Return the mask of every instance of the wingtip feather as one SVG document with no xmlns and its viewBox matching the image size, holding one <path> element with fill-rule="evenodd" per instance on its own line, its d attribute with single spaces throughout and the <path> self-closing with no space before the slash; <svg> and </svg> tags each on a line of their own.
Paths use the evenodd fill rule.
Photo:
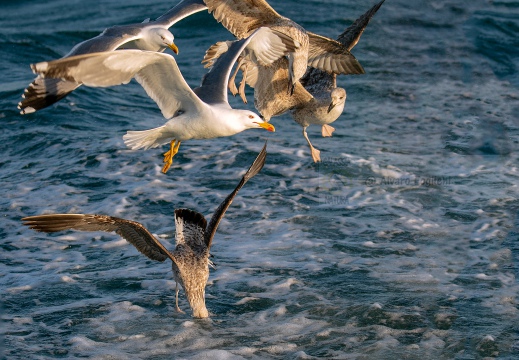
<svg viewBox="0 0 519 360">
<path fill-rule="evenodd" d="M 186 208 L 182 208 L 180 209 L 175 209 L 174 214 L 175 212 L 175 218 L 183 220 L 184 223 L 190 223 L 200 227 L 205 230 L 207 226 L 207 222 L 205 218 L 201 213 Z"/>
<path fill-rule="evenodd" d="M 266 159 L 267 151 L 266 152 L 267 146 L 267 141 L 266 141 L 262 149 L 258 155 L 257 156 L 253 163 L 249 168 L 244 176 L 244 179 L 247 180 L 255 176 L 263 167 L 265 163 Z"/>
</svg>

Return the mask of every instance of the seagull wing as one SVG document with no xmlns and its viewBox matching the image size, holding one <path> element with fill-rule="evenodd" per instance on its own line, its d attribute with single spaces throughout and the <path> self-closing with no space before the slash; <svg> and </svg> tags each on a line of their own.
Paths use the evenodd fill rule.
<svg viewBox="0 0 519 360">
<path fill-rule="evenodd" d="M 174 7 L 162 15 L 151 23 L 155 25 L 159 25 L 168 28 L 172 26 L 177 22 L 192 14 L 208 9 L 203 0 L 183 0 Z"/>
<path fill-rule="evenodd" d="M 203 59 L 201 62 L 205 68 L 212 68 L 219 57 L 223 54 L 227 52 L 234 41 L 221 41 L 223 42 L 218 42 L 212 45 L 207 49 Z"/>
<path fill-rule="evenodd" d="M 361 36 L 371 19 L 382 5 L 384 0 L 375 5 L 362 15 L 338 37 L 337 41 L 343 45 L 350 51 L 358 42 Z M 336 78 L 335 74 L 331 74 L 319 69 L 313 68 L 308 68 L 306 75 L 299 81 L 312 93 L 314 86 L 318 89 L 332 89 L 336 87 Z"/>
<path fill-rule="evenodd" d="M 51 214 L 45 215 L 26 217 L 22 219 L 23 224 L 36 231 L 49 233 L 67 230 L 96 231 L 115 232 L 136 247 L 138 251 L 150 259 L 162 262 L 169 258 L 173 260 L 172 256 L 166 248 L 140 223 L 110 216 L 90 214 Z"/>
<path fill-rule="evenodd" d="M 133 24 L 112 26 L 106 29 L 100 34 L 90 39 L 84 41 L 75 45 L 65 57 L 97 52 L 111 51 L 115 50 L 126 43 L 142 38 L 142 28 L 151 26 L 147 23 L 142 23 L 140 24 Z"/>
<path fill-rule="evenodd" d="M 205 242 L 208 249 L 210 249 L 212 241 L 217 229 L 219 224 L 225 213 L 231 204 L 238 192 L 245 184 L 248 180 L 256 175 L 263 167 L 265 163 L 267 152 L 266 150 L 267 144 L 266 142 L 264 146 L 237 186 L 226 198 L 219 206 L 214 213 L 206 229 L 205 234 Z"/>
<path fill-rule="evenodd" d="M 337 41 L 309 32 L 308 33 L 310 44 L 308 58 L 308 65 L 312 67 L 321 69 L 330 73 L 341 74 L 363 74 L 364 72 L 363 68 L 357 60 L 349 51 L 346 47 Z"/>
<path fill-rule="evenodd" d="M 246 47 L 248 52 L 250 53 L 254 62 L 262 66 L 268 66 L 280 58 L 296 50 L 296 46 L 292 38 L 278 31 L 270 29 L 266 27 L 261 27 L 250 36 L 250 40 Z"/>
<path fill-rule="evenodd" d="M 383 4 L 384 0 L 375 5 L 362 15 L 349 27 L 336 39 L 350 50 L 357 44 L 360 38 L 368 24 L 371 19 Z"/>
<path fill-rule="evenodd" d="M 24 90 L 23 99 L 18 104 L 18 109 L 20 109 L 22 114 L 28 114 L 52 105 L 68 95 L 71 92 L 81 85 L 75 82 L 65 81 L 58 79 L 42 78 L 41 76 L 37 76 L 29 86 Z"/>
<path fill-rule="evenodd" d="M 38 76 L 25 90 L 23 95 L 23 99 L 19 102 L 18 106 L 22 114 L 28 114 L 49 106 L 55 103 L 65 97 L 71 92 L 81 85 L 80 84 L 60 79 L 44 79 Z M 86 40 L 74 46 L 71 50 L 65 57 L 103 51 L 111 51 L 116 49 L 128 42 L 140 39 L 143 26 L 150 26 L 147 24 L 134 24 L 130 25 L 115 26 L 108 28 L 96 37 Z"/>
<path fill-rule="evenodd" d="M 295 45 L 292 39 L 283 34 L 265 27 L 261 27 L 248 37 L 239 41 L 221 43 L 217 45 L 213 56 L 219 56 L 216 61 L 207 57 L 207 52 L 204 61 L 213 63 L 211 70 L 205 75 L 199 88 L 195 89 L 195 93 L 199 96 L 201 100 L 209 104 L 228 103 L 227 88 L 229 77 L 234 64 L 242 52 L 246 47 L 255 57 L 257 62 L 263 64 L 270 64 L 294 49 Z M 209 52 L 214 46 L 207 51 Z"/>
<path fill-rule="evenodd" d="M 65 58 L 49 62 L 43 62 L 31 65 L 34 72 L 46 77 L 63 79 L 95 87 L 105 87 L 126 84 L 134 77 L 143 87 L 149 96 L 157 103 L 165 118 L 169 119 L 179 110 L 185 111 L 205 106 L 191 89 L 182 76 L 175 60 L 171 55 L 155 52 L 136 50 L 120 50 L 116 51 L 88 54 Z"/>
<path fill-rule="evenodd" d="M 250 40 L 244 51 L 254 63 L 263 66 L 268 66 L 280 58 L 295 50 L 296 46 L 292 38 L 278 31 L 270 29 L 266 27 L 261 27 L 250 36 Z M 204 67 L 208 68 L 212 67 L 218 58 L 223 54 L 228 51 L 234 41 L 223 41 L 215 44 L 208 48 L 202 61 Z"/>
<path fill-rule="evenodd" d="M 205 0 L 206 5 L 217 21 L 222 23 L 223 26 L 239 39 L 245 38 L 254 30 L 260 27 L 272 24 L 282 18 L 266 1 L 262 0 Z"/>
</svg>

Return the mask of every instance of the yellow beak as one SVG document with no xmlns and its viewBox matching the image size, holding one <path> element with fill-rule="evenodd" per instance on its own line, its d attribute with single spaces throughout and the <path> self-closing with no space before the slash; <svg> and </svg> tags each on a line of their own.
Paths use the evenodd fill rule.
<svg viewBox="0 0 519 360">
<path fill-rule="evenodd" d="M 257 122 L 257 123 L 260 127 L 265 129 L 266 130 L 270 132 L 275 132 L 275 127 L 271 124 L 267 122 L 260 122 L 262 123 Z"/>
<path fill-rule="evenodd" d="M 179 51 L 178 47 L 173 43 L 169 44 L 168 46 L 174 53 L 178 55 Z"/>
</svg>

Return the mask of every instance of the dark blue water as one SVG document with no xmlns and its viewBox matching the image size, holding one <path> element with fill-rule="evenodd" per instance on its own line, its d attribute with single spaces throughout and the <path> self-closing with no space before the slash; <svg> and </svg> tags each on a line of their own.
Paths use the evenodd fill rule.
<svg viewBox="0 0 519 360">
<path fill-rule="evenodd" d="M 322 164 L 313 164 L 299 126 L 286 115 L 271 120 L 278 130 L 273 134 L 251 130 L 230 138 L 184 142 L 168 175 L 160 174 L 163 149 L 129 151 L 121 140 L 126 131 L 148 129 L 165 123 L 159 110 L 137 83 L 106 89 L 81 88 L 53 107 L 28 116 L 19 115 L 15 105 L 33 77 L 28 64 L 61 57 L 76 43 L 98 34 L 107 26 L 153 19 L 175 5 L 176 1 L 4 1 L 0 6 L 0 110 L 2 154 L 0 160 L 1 208 L 0 279 L 2 294 L 4 354 L 7 359 L 88 358 L 102 359 L 241 358 L 440 359 L 519 358 L 518 298 L 519 224 L 519 94 L 518 59 L 519 1 L 421 1 L 387 0 L 372 21 L 353 52 L 367 73 L 337 79 L 349 91 L 345 111 L 333 126 L 337 129 L 332 138 L 321 138 L 318 127 L 309 127 L 309 137 L 321 152 Z M 174 245 L 173 209 L 191 207 L 209 216 L 262 147 L 265 138 L 269 138 L 267 166 L 239 194 L 219 228 L 212 251 L 219 268 L 211 273 L 206 291 L 211 320 L 201 321 L 174 312 L 174 283 L 169 265 L 149 261 L 115 234 L 70 232 L 46 236 L 21 227 L 20 217 L 48 212 L 104 213 L 142 222 L 170 248 Z M 334 38 L 375 2 L 340 0 L 310 1 L 272 0 L 272 7 L 314 32 Z M 200 63 L 206 49 L 214 42 L 233 38 L 209 15 L 201 12 L 172 27 L 180 53 L 176 58 L 187 82 L 196 87 L 205 71 Z M 250 108 L 233 98 L 233 106 Z M 189 310 L 181 292 L 181 308 Z"/>
</svg>

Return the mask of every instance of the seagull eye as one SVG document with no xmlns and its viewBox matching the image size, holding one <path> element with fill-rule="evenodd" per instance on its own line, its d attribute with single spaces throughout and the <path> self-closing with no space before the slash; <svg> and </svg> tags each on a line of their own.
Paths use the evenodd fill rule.
<svg viewBox="0 0 519 360">
<path fill-rule="evenodd" d="M 251 119 L 254 119 L 254 116 L 252 115 L 247 116 Z"/>
<path fill-rule="evenodd" d="M 162 38 L 160 39 L 165 40 L 165 37 L 163 36 L 160 37 Z"/>
</svg>

